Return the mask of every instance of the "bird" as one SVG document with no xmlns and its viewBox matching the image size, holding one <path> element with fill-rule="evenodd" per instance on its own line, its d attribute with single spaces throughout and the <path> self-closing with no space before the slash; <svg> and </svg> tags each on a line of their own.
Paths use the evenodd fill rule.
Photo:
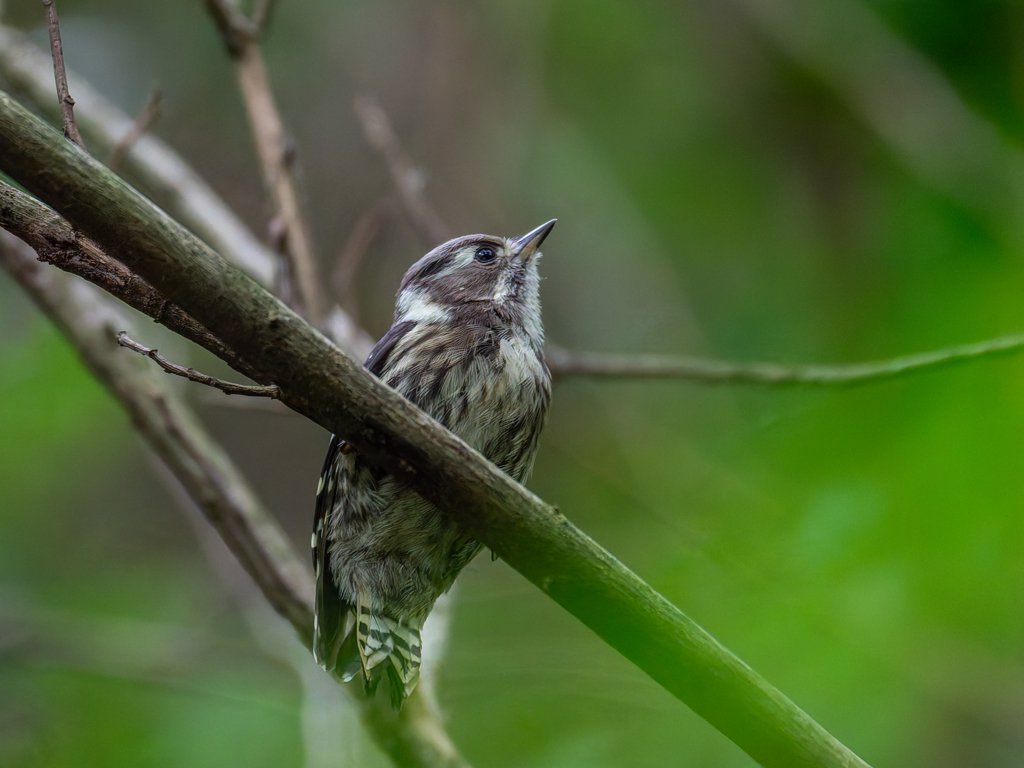
<svg viewBox="0 0 1024 768">
<path fill-rule="evenodd" d="M 368 355 L 363 366 L 481 453 L 516 481 L 523 482 L 530 476 L 551 397 L 551 376 L 544 357 L 544 338 L 539 291 L 540 247 L 557 220 L 551 220 L 521 237 L 507 238 L 476 234 L 455 238 L 431 250 L 408 269 L 397 292 L 393 324 Z M 422 655 L 421 629 L 437 598 L 450 589 L 459 573 L 484 548 L 444 512 L 384 470 L 368 464 L 350 444 L 335 434 L 331 439 L 318 484 L 311 544 L 316 578 L 314 638 L 314 656 L 318 664 L 347 683 L 360 674 L 370 696 L 386 676 L 393 706 L 398 710 L 418 684 Z"/>
</svg>

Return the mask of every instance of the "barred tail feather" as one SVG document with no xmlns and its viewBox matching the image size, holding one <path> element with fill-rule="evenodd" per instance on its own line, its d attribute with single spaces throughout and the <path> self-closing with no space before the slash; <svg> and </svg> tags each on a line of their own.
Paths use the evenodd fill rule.
<svg viewBox="0 0 1024 768">
<path fill-rule="evenodd" d="M 355 634 L 368 686 L 374 687 L 381 674 L 386 673 L 390 679 L 392 704 L 397 709 L 415 688 L 419 680 L 422 650 L 421 627 L 374 612 L 367 601 L 360 594 L 356 608 L 357 614 Z M 390 664 L 381 669 L 377 668 L 389 661 Z"/>
</svg>

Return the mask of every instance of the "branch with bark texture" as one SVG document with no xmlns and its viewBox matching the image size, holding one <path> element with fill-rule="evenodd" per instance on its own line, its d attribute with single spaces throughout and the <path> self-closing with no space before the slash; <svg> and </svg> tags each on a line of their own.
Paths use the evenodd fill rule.
<svg viewBox="0 0 1024 768">
<path fill-rule="evenodd" d="M 115 333 L 129 323 L 110 298 L 94 288 L 37 263 L 28 247 L 0 233 L 0 262 L 55 324 L 78 352 L 83 361 L 128 413 L 136 429 L 170 470 L 261 591 L 270 605 L 290 623 L 307 649 L 312 644 L 313 616 L 310 601 L 313 587 L 307 565 L 298 558 L 281 529 L 226 454 L 204 430 L 196 416 L 149 364 L 136 359 L 119 348 Z M 401 714 L 395 716 L 386 705 L 366 697 L 358 686 L 343 686 L 358 705 L 372 738 L 399 765 L 421 768 L 468 768 L 445 732 L 432 699 L 414 694 Z"/>
<path fill-rule="evenodd" d="M 61 136 L 0 93 L 0 168 L 59 212 L 71 225 L 137 274 L 258 368 L 256 382 L 279 385 L 284 403 L 350 442 L 365 460 L 392 473 L 450 514 L 455 521 L 761 763 L 774 766 L 861 766 L 865 764 L 788 699 L 566 519 L 342 353 L 313 328 L 97 162 L 71 147 Z"/>
<path fill-rule="evenodd" d="M 226 0 L 206 0 L 206 6 L 218 29 L 235 66 L 235 72 L 243 98 L 256 147 L 265 188 L 271 200 L 274 212 L 271 222 L 272 237 L 286 258 L 290 278 L 289 285 L 295 296 L 296 304 L 315 327 L 321 324 L 325 309 L 310 230 L 301 210 L 294 174 L 295 152 L 277 108 L 260 48 L 260 37 L 269 18 L 271 4 L 264 2 L 259 7 L 258 23 L 249 19 L 233 4 Z"/>
<path fill-rule="evenodd" d="M 41 0 L 47 12 L 49 38 L 53 65 L 53 70 L 58 100 L 62 113 L 64 136 L 85 150 L 85 148 L 76 123 L 74 113 L 75 100 L 71 96 L 69 92 L 63 55 L 63 49 L 57 12 L 54 0 Z"/>
</svg>

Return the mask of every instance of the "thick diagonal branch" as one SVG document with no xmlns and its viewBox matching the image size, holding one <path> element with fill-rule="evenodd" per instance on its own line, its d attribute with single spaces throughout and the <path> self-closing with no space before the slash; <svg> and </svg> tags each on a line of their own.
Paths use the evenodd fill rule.
<svg viewBox="0 0 1024 768">
<path fill-rule="evenodd" d="M 0 93 L 0 168 L 63 215 L 71 224 L 133 270 L 257 367 L 256 382 L 277 384 L 287 405 L 351 442 L 366 460 L 391 472 L 449 513 L 458 523 L 765 766 L 861 766 L 865 764 L 788 699 L 574 525 L 334 347 L 327 339 L 97 162 L 74 149 L 47 126 Z"/>
</svg>

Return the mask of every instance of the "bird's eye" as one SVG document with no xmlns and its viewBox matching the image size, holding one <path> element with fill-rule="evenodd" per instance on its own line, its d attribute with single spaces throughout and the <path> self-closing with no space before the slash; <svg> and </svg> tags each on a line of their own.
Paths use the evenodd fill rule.
<svg viewBox="0 0 1024 768">
<path fill-rule="evenodd" d="M 476 251 L 474 259 L 481 263 L 488 263 L 494 260 L 497 254 L 494 248 L 487 246 L 481 246 Z"/>
</svg>

